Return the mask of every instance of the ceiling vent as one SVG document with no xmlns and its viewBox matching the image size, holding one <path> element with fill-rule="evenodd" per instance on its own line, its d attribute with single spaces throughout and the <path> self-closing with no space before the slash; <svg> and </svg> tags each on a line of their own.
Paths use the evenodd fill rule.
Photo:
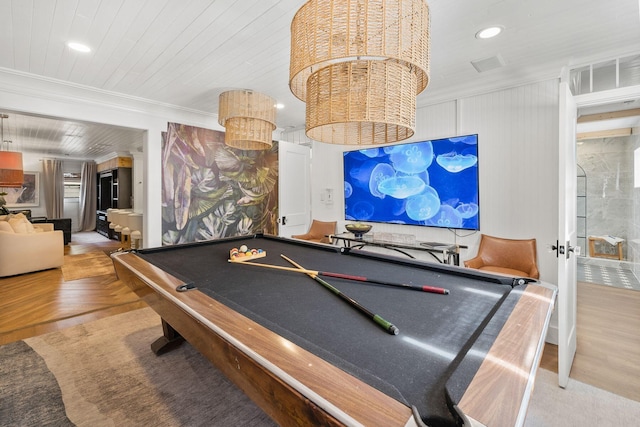
<svg viewBox="0 0 640 427">
<path fill-rule="evenodd" d="M 471 61 L 471 63 L 476 70 L 480 73 L 488 71 L 495 69 L 500 68 L 506 65 L 504 59 L 498 53 L 498 55 L 491 57 L 475 61 Z"/>
</svg>

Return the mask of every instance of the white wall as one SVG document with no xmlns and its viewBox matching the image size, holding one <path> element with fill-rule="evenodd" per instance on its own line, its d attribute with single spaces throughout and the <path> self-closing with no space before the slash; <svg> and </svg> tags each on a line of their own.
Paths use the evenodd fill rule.
<svg viewBox="0 0 640 427">
<path fill-rule="evenodd" d="M 558 80 L 547 81 L 451 101 L 418 109 L 416 134 L 406 142 L 475 133 L 479 135 L 480 213 L 480 233 L 465 232 L 460 230 L 455 236 L 452 231 L 427 227 L 380 224 L 373 225 L 376 232 L 384 232 L 414 234 L 418 240 L 447 242 L 468 245 L 469 249 L 461 253 L 462 261 L 476 255 L 478 242 L 481 233 L 510 238 L 536 238 L 538 243 L 538 261 L 542 280 L 554 284 L 557 280 L 557 262 L 554 254 L 547 250 L 548 245 L 555 244 L 558 226 L 558 159 Z M 344 224 L 342 151 L 355 149 L 351 146 L 332 145 L 314 142 L 312 154 L 312 215 L 318 219 L 339 221 L 339 230 Z M 320 201 L 322 189 L 333 188 L 336 196 L 333 205 L 328 205 Z M 304 140 L 304 130 L 283 134 L 282 139 L 291 141 Z M 422 258 L 429 261 L 429 254 L 415 253 Z"/>
<path fill-rule="evenodd" d="M 537 238 L 538 262 L 542 280 L 555 284 L 557 280 L 557 257 L 548 250 L 548 246 L 556 243 L 558 228 L 558 142 L 559 129 L 558 80 L 543 82 L 478 96 L 462 100 L 459 115 L 461 133 L 478 132 L 479 144 L 481 215 L 481 232 L 508 238 Z M 476 251 L 475 247 L 466 253 L 472 256 Z"/>
</svg>

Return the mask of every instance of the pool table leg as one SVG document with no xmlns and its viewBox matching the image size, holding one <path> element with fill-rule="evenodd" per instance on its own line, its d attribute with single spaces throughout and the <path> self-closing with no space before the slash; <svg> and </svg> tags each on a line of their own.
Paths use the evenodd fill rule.
<svg viewBox="0 0 640 427">
<path fill-rule="evenodd" d="M 159 356 L 176 348 L 181 345 L 184 339 L 172 326 L 163 319 L 161 319 L 162 323 L 163 332 L 163 336 L 154 341 L 151 346 L 152 351 L 158 356 Z"/>
</svg>

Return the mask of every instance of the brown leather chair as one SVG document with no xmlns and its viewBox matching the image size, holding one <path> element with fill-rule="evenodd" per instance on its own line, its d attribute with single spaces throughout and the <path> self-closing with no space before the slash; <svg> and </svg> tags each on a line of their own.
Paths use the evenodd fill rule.
<svg viewBox="0 0 640 427">
<path fill-rule="evenodd" d="M 320 243 L 332 243 L 331 238 L 324 236 L 335 234 L 336 227 L 337 225 L 337 221 L 330 222 L 326 222 L 315 220 L 314 219 L 308 232 L 304 234 L 298 235 L 292 235 L 292 238 L 294 238 Z"/>
<path fill-rule="evenodd" d="M 488 272 L 503 274 L 514 276 L 538 279 L 539 275 L 537 262 L 536 239 L 530 239 L 520 240 L 495 237 L 482 234 L 477 256 L 464 262 L 465 267 L 477 269 Z"/>
</svg>

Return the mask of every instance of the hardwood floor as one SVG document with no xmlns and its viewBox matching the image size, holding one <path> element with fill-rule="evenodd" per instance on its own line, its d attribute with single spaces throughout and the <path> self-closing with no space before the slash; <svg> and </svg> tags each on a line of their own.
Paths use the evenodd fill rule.
<svg viewBox="0 0 640 427">
<path fill-rule="evenodd" d="M 636 401 L 640 401 L 640 331 L 640 292 L 594 284 L 578 282 L 577 333 L 577 349 L 570 377 L 576 380 Z M 546 344 L 540 367 L 557 372 L 557 346 Z"/>
<path fill-rule="evenodd" d="M 111 274 L 74 280 L 65 282 L 61 268 L 26 274 L 0 279 L 0 345 L 116 314 L 147 306 L 128 287 L 117 279 L 115 273 Z M 65 247 L 65 257 L 97 251 L 111 251 L 120 247 L 119 242 L 109 240 L 96 233 L 78 233 L 73 236 L 71 243 Z"/>
<path fill-rule="evenodd" d="M 81 279 L 65 282 L 60 268 L 46 271 L 0 279 L 0 345 L 146 306 L 143 302 L 112 274 Z M 574 379 L 640 402 L 640 336 L 640 292 L 585 283 L 578 283 L 578 312 L 577 351 L 570 377 Z M 79 233 L 74 235 L 71 243 L 65 249 L 65 256 L 98 251 L 110 251 L 119 248 L 119 243 L 104 238 L 96 233 Z M 557 373 L 557 347 L 547 343 L 540 366 Z"/>
</svg>

